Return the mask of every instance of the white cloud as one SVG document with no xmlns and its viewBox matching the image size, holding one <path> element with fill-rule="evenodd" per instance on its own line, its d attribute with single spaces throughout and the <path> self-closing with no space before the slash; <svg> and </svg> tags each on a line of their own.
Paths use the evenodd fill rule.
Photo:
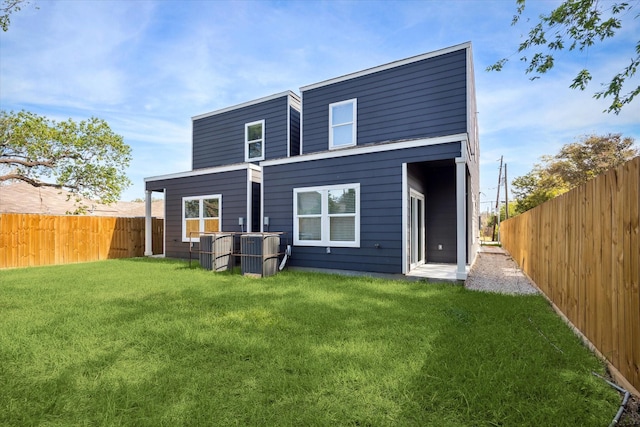
<svg viewBox="0 0 640 427">
<path fill-rule="evenodd" d="M 265 2 L 91 1 L 39 1 L 39 11 L 28 7 L 13 18 L 9 32 L 0 35 L 0 107 L 6 109 L 29 109 L 56 119 L 102 117 L 133 146 L 134 158 L 129 173 L 136 186 L 127 192 L 141 198 L 142 178 L 191 169 L 191 116 L 289 89 L 297 91 L 298 87 L 469 40 L 473 41 L 481 141 L 482 187 L 494 187 L 500 154 L 510 163 L 510 177 L 528 171 L 541 154 L 551 154 L 580 134 L 622 131 L 640 139 L 637 103 L 618 116 L 601 114 L 607 103 L 590 98 L 604 77 L 626 60 L 619 49 L 636 40 L 640 20 L 628 19 L 616 42 L 603 49 L 593 49 L 585 56 L 561 56 L 570 60 L 539 80 L 530 83 L 516 57 L 502 73 L 485 73 L 485 66 L 515 51 L 523 28 L 509 26 L 516 6 L 507 1 L 387 2 Z M 592 86 L 584 93 L 568 89 L 574 72 L 586 65 L 595 72 Z M 558 2 L 526 3 L 532 17 Z"/>
</svg>

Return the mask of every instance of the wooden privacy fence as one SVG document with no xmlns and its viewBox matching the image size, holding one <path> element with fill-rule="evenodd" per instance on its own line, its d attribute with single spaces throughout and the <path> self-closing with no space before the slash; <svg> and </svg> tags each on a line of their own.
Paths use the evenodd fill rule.
<svg viewBox="0 0 640 427">
<path fill-rule="evenodd" d="M 501 226 L 501 237 L 503 245 L 521 267 L 547 296 L 636 390 L 640 390 L 640 245 L 639 232 L 640 156 L 631 161 L 523 214 L 503 222 Z"/>
<path fill-rule="evenodd" d="M 145 231 L 145 218 L 140 217 L 132 218 L 80 216 L 55 216 L 31 214 L 0 214 L 0 268 L 34 266 L 103 260 L 113 258 L 139 257 L 144 255 Z M 163 253 L 163 219 L 152 218 L 153 250 L 154 254 Z"/>
</svg>

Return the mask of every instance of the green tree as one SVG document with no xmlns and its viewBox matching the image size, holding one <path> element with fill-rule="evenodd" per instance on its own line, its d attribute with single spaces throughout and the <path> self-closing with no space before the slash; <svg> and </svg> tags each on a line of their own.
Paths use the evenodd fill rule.
<svg viewBox="0 0 640 427">
<path fill-rule="evenodd" d="M 530 173 L 512 180 L 512 190 L 516 200 L 516 212 L 522 213 L 575 187 L 582 184 L 608 170 L 620 165 L 636 156 L 640 155 L 640 151 L 634 146 L 634 139 L 627 137 L 623 138 L 620 134 L 608 134 L 603 136 L 591 135 L 583 136 L 578 141 L 564 145 L 555 156 L 542 156 L 542 164 L 536 164 Z"/>
<path fill-rule="evenodd" d="M 510 218 L 516 215 L 517 213 L 516 206 L 517 208 L 517 202 L 513 201 L 509 201 L 509 210 L 508 208 L 509 218 Z M 504 222 L 507 218 L 505 208 L 506 208 L 506 204 L 501 203 L 500 206 L 500 220 Z"/>
<path fill-rule="evenodd" d="M 0 6 L 0 26 L 4 32 L 8 31 L 10 23 L 10 16 L 12 13 L 20 11 L 23 6 L 29 4 L 29 1 L 25 0 L 3 0 Z"/>
<path fill-rule="evenodd" d="M 634 139 L 629 137 L 623 138 L 621 134 L 608 134 L 603 136 L 591 135 L 582 136 L 577 142 L 564 145 L 556 156 L 549 157 L 543 157 L 549 174 L 556 176 L 567 184 L 570 189 L 577 186 L 623 163 L 640 154 L 639 150 L 634 147 Z"/>
<path fill-rule="evenodd" d="M 535 164 L 533 170 L 523 176 L 515 178 L 512 182 L 512 192 L 516 200 L 515 209 L 516 214 L 522 213 L 535 207 L 569 190 L 566 183 L 554 175 L 550 174 L 548 170 L 543 166 L 539 164 Z"/>
<path fill-rule="evenodd" d="M 537 79 L 555 66 L 555 54 L 562 50 L 575 51 L 584 51 L 596 43 L 612 38 L 622 26 L 622 17 L 631 13 L 632 5 L 626 2 L 604 2 L 596 0 L 566 0 L 549 13 L 540 15 L 538 20 L 518 47 L 518 53 L 525 53 L 520 59 L 526 64 L 525 73 L 534 75 L 531 79 Z M 640 85 L 627 89 L 629 82 L 636 73 L 640 62 L 640 41 L 638 41 L 631 55 L 628 65 L 620 70 L 606 83 L 602 83 L 603 89 L 594 93 L 596 99 L 611 97 L 611 103 L 605 112 L 618 114 L 625 105 L 630 103 L 640 92 Z M 588 69 L 585 68 L 577 72 L 570 88 L 584 90 L 593 77 Z M 514 26 L 521 22 L 525 12 L 526 0 L 516 0 L 517 10 L 512 22 Z M 504 57 L 486 69 L 490 71 L 500 71 L 509 59 Z"/>
<path fill-rule="evenodd" d="M 23 181 L 37 187 L 47 186 L 66 190 L 75 195 L 77 203 L 84 197 L 110 204 L 118 200 L 122 192 L 131 183 L 124 172 L 131 160 L 131 148 L 123 142 L 123 138 L 113 132 L 105 121 L 94 117 L 86 121 L 76 122 L 71 119 L 66 121 L 56 122 L 29 112 L 23 111 L 17 113 L 0 111 L 0 182 L 15 180 Z M 79 204 L 76 214 L 85 211 L 87 206 Z"/>
</svg>

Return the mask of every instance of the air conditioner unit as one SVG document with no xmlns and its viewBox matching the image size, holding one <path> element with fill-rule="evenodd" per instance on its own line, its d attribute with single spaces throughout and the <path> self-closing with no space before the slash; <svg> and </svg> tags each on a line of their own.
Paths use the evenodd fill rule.
<svg viewBox="0 0 640 427">
<path fill-rule="evenodd" d="M 200 237 L 200 263 L 203 268 L 215 271 L 225 271 L 232 268 L 233 234 L 223 233 L 217 233 L 209 235 L 204 235 Z"/>
<path fill-rule="evenodd" d="M 241 264 L 242 274 L 251 276 L 264 277 L 275 275 L 278 267 L 278 254 L 280 243 L 280 238 L 278 234 L 246 234 L 241 236 Z"/>
<path fill-rule="evenodd" d="M 212 256 L 211 252 L 212 242 L 212 235 L 200 235 L 199 250 L 199 260 L 201 267 L 207 270 L 212 270 Z"/>
</svg>

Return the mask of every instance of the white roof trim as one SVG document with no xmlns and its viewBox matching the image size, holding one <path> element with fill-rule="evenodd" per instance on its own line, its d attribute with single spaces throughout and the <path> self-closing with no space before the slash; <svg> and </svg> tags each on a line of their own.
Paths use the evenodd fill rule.
<svg viewBox="0 0 640 427">
<path fill-rule="evenodd" d="M 431 52 L 396 61 L 371 68 L 334 78 L 320 82 L 304 86 L 300 88 L 301 92 L 344 81 L 381 71 L 397 67 L 415 62 L 449 53 L 460 50 L 471 48 L 471 42 L 466 42 L 457 45 Z"/>
<path fill-rule="evenodd" d="M 455 134 L 439 137 L 418 139 L 361 146 L 329 151 L 325 151 L 318 153 L 305 154 L 291 157 L 269 160 L 260 162 L 260 166 L 264 167 L 268 166 L 294 163 L 317 160 L 372 153 L 391 151 L 402 149 L 441 144 L 453 142 L 467 142 L 468 136 L 466 133 Z"/>
<path fill-rule="evenodd" d="M 219 173 L 242 170 L 247 170 L 251 169 L 261 171 L 261 167 L 251 163 L 242 163 L 244 164 L 239 164 L 224 166 L 207 168 L 181 172 L 163 175 L 144 178 L 144 182 L 148 182 L 188 177 Z"/>
<path fill-rule="evenodd" d="M 292 97 L 299 102 L 300 99 L 298 95 L 293 92 L 290 90 L 264 97 L 239 104 L 210 112 L 197 115 L 192 117 L 192 121 L 216 115 L 257 104 L 265 102 L 286 96 Z"/>
</svg>

